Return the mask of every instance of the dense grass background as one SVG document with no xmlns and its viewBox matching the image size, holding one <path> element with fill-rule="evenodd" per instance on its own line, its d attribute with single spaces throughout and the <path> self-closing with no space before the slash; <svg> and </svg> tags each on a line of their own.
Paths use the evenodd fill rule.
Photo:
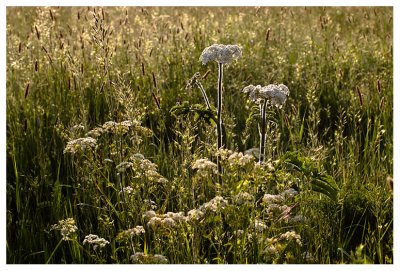
<svg viewBox="0 0 400 271">
<path fill-rule="evenodd" d="M 8 8 L 7 12 L 7 263 L 128 263 L 133 251 L 164 255 L 170 263 L 260 263 L 264 262 L 319 263 L 391 263 L 393 256 L 393 210 L 391 190 L 386 178 L 393 175 L 393 9 L 388 7 L 308 8 L 227 7 L 223 8 L 82 8 Z M 209 175 L 207 180 L 201 179 L 191 167 L 197 158 L 215 159 L 216 139 L 214 124 L 193 111 L 180 115 L 170 111 L 175 105 L 204 103 L 199 90 L 185 91 L 186 82 L 195 72 L 210 73 L 202 82 L 214 106 L 216 102 L 217 65 L 202 65 L 198 59 L 203 49 L 214 43 L 241 45 L 243 57 L 225 69 L 223 111 L 228 149 L 239 152 L 259 146 L 257 119 L 251 118 L 252 106 L 241 91 L 248 84 L 284 83 L 290 88 L 290 96 L 284 108 L 269 113 L 276 125 L 269 127 L 267 138 L 267 158 L 274 169 L 259 172 L 253 169 L 226 173 L 224 186 L 215 186 L 216 176 Z M 188 211 L 212 199 L 216 195 L 223 195 L 231 205 L 200 225 L 183 226 L 169 233 L 152 232 L 141 215 L 151 208 L 147 200 L 157 205 L 156 213 Z M 128 136 L 108 135 L 98 141 L 99 146 L 94 154 L 75 156 L 63 153 L 68 141 L 84 136 L 88 131 L 110 121 L 138 120 L 153 133 L 147 137 L 135 130 Z M 269 225 L 261 238 L 270 238 L 294 228 L 302 237 L 302 247 L 286 244 L 275 258 L 263 256 L 264 245 L 247 239 L 231 241 L 232 232 L 250 225 L 257 217 Z M 259 203 L 265 193 L 275 194 L 294 187 L 299 193 L 292 204 L 297 213 L 308 218 L 296 227 L 267 219 Z M 157 166 L 158 172 L 168 180 L 168 184 L 143 184 L 135 177 L 118 173 L 114 167 L 137 151 Z M 72 241 L 60 241 L 61 237 L 51 226 L 68 217 L 74 217 L 78 229 Z M 313 187 L 314 173 L 331 178 L 337 186 L 333 198 Z M 94 251 L 82 245 L 82 240 L 90 233 L 97 234 L 111 242 L 103 251 Z M 143 224 L 147 234 L 124 242 L 115 239 L 119 232 Z M 255 196 L 248 209 L 234 208 L 233 199 L 240 189 Z M 129 183 L 135 190 L 135 196 L 129 203 L 118 191 Z M 279 165 L 288 160 L 301 168 L 300 173 Z M 109 166 L 103 161 L 111 157 L 115 166 Z M 239 221 L 232 227 L 230 213 Z M 313 259 L 303 257 L 307 252 Z"/>
</svg>

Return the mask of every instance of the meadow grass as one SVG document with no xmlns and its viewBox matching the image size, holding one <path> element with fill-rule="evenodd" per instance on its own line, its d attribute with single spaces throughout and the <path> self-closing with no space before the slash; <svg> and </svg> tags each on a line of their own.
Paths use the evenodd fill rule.
<svg viewBox="0 0 400 271">
<path fill-rule="evenodd" d="M 257 7 L 171 7 L 85 8 L 7 7 L 7 234 L 7 263 L 372 263 L 387 264 L 393 262 L 393 202 L 390 182 L 393 170 L 393 9 L 389 7 Z M 291 94 L 282 109 L 266 110 L 265 162 L 257 165 L 258 156 L 245 151 L 259 147 L 259 107 L 248 101 L 241 89 L 250 84 L 268 85 L 286 84 Z M 218 85 L 218 65 L 202 65 L 199 59 L 203 49 L 215 43 L 240 45 L 243 57 L 224 67 L 223 86 Z M 224 147 L 217 152 L 216 114 L 218 90 L 222 86 L 223 104 L 220 114 L 223 121 Z M 198 71 L 199 79 L 212 107 L 204 104 L 204 94 L 198 88 L 186 89 L 187 82 Z M 218 182 L 216 170 L 217 156 L 223 170 Z"/>
</svg>

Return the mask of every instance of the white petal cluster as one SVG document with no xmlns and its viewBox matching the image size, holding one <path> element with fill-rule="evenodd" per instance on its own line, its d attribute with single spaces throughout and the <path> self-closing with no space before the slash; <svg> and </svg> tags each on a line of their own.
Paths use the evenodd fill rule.
<svg viewBox="0 0 400 271">
<path fill-rule="evenodd" d="M 145 178 L 150 181 L 153 182 L 164 184 L 168 182 L 168 180 L 158 173 L 157 169 L 157 165 L 152 162 L 144 157 L 141 153 L 137 153 L 133 155 L 129 158 L 129 159 L 131 163 L 130 166 L 135 170 L 136 176 L 134 177 L 141 178 Z"/>
<path fill-rule="evenodd" d="M 149 221 L 146 225 L 154 230 L 158 228 L 166 228 L 170 229 L 175 227 L 178 223 L 187 221 L 187 217 L 185 216 L 184 212 L 180 212 L 176 213 L 172 212 L 168 212 L 165 214 L 158 215 L 153 211 L 149 211 L 144 214 L 144 218 L 145 217 L 149 219 Z"/>
<path fill-rule="evenodd" d="M 133 125 L 132 121 L 128 120 L 118 123 L 113 121 L 108 121 L 104 123 L 102 127 L 103 131 L 114 134 L 119 135 L 123 135 L 127 133 L 132 125 Z"/>
<path fill-rule="evenodd" d="M 75 224 L 75 220 L 72 218 L 68 218 L 64 220 L 60 220 L 58 223 L 51 226 L 51 230 L 60 230 L 62 237 L 63 235 L 62 240 L 67 241 L 67 240 L 71 240 L 70 235 L 78 230 L 77 226 Z"/>
<path fill-rule="evenodd" d="M 294 231 L 288 231 L 288 232 L 281 234 L 279 238 L 281 240 L 294 241 L 300 246 L 302 245 L 301 238 L 301 236 Z"/>
<path fill-rule="evenodd" d="M 242 167 L 244 167 L 250 164 L 253 164 L 254 162 L 254 158 L 252 155 L 246 154 L 244 156 L 242 152 L 233 152 L 228 158 L 228 159 L 230 166 L 234 166 L 236 165 Z"/>
<path fill-rule="evenodd" d="M 253 86 L 255 85 L 248 85 L 250 86 L 246 86 L 242 91 L 244 93 L 248 94 L 249 96 L 249 100 L 253 102 L 259 103 L 260 97 L 259 92 L 260 94 L 261 87 L 262 89 L 261 85 Z"/>
<path fill-rule="evenodd" d="M 130 258 L 133 263 L 140 264 L 166 264 L 168 263 L 168 259 L 165 256 L 157 254 L 153 255 L 148 255 L 141 252 L 136 252 L 138 253 L 133 254 Z"/>
<path fill-rule="evenodd" d="M 217 196 L 210 200 L 210 201 L 205 203 L 199 207 L 199 210 L 203 211 L 201 212 L 209 211 L 216 212 L 221 210 L 228 206 L 228 201 L 226 200 L 221 196 Z"/>
<path fill-rule="evenodd" d="M 206 176 L 210 173 L 209 172 L 217 173 L 217 165 L 209 160 L 205 158 L 206 159 L 200 159 L 196 160 L 192 167 L 192 169 L 198 169 L 197 173 L 201 176 L 205 177 Z"/>
<path fill-rule="evenodd" d="M 259 85 L 256 86 L 252 85 L 246 86 L 242 91 L 249 95 L 249 100 L 256 103 L 260 103 L 261 101 L 266 100 L 271 104 L 277 107 L 282 107 L 285 103 L 290 93 L 288 87 L 283 84 L 275 85 L 276 84 L 272 84 L 262 87 Z"/>
<path fill-rule="evenodd" d="M 145 228 L 144 230 L 143 226 L 136 226 L 136 227 L 123 231 L 118 234 L 116 238 L 118 240 L 124 240 L 132 238 L 136 236 L 139 236 L 145 234 Z"/>
<path fill-rule="evenodd" d="M 190 221 L 197 221 L 201 220 L 204 216 L 204 212 L 200 211 L 202 210 L 195 209 L 193 209 L 189 211 L 187 215 L 187 219 Z"/>
<path fill-rule="evenodd" d="M 97 140 L 93 138 L 89 137 L 85 137 L 87 138 L 79 138 L 68 142 L 67 145 L 64 150 L 64 153 L 69 153 L 73 154 L 78 153 L 82 151 L 84 151 L 88 149 L 95 148 L 97 143 Z"/>
<path fill-rule="evenodd" d="M 237 45 L 228 45 L 218 44 L 214 44 L 204 49 L 199 59 L 203 64 L 204 65 L 211 61 L 215 61 L 222 64 L 228 64 L 232 62 L 232 61 L 241 57 L 242 56 L 242 52 L 239 46 Z"/>
<path fill-rule="evenodd" d="M 99 247 L 102 248 L 109 244 L 109 243 L 110 242 L 103 238 L 99 238 L 98 236 L 93 234 L 90 234 L 86 236 L 83 242 L 83 245 L 88 244 L 89 244 L 93 245 L 93 249 L 95 250 Z"/>
<path fill-rule="evenodd" d="M 257 219 L 255 219 L 254 223 L 254 227 L 256 232 L 261 232 L 266 229 L 267 229 L 267 225 L 261 220 Z"/>
<path fill-rule="evenodd" d="M 271 102 L 271 104 L 277 107 L 282 107 L 285 103 L 289 94 L 289 90 L 286 85 L 281 84 L 277 85 L 273 84 L 268 85 L 268 86 L 261 88 L 259 95 L 263 98 L 266 99 Z"/>
<path fill-rule="evenodd" d="M 96 127 L 94 128 L 88 132 L 87 131 L 86 136 L 96 138 L 100 137 L 104 131 L 103 132 L 103 128 L 99 127 Z"/>
<path fill-rule="evenodd" d="M 249 203 L 253 201 L 254 199 L 254 197 L 250 194 L 247 192 L 242 192 L 244 191 L 240 192 L 236 195 L 233 198 L 233 202 L 239 205 L 241 205 L 245 203 Z"/>
</svg>

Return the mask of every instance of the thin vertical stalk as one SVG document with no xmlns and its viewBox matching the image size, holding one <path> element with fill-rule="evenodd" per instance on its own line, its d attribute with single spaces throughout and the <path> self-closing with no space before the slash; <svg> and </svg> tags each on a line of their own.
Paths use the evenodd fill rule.
<svg viewBox="0 0 400 271">
<path fill-rule="evenodd" d="M 217 111 L 217 135 L 218 139 L 217 144 L 218 150 L 223 147 L 222 144 L 222 121 L 221 117 L 222 105 L 222 91 L 223 71 L 223 65 L 222 63 L 218 63 L 218 90 Z M 218 176 L 218 181 L 221 185 L 221 180 L 222 168 L 220 162 L 220 157 L 218 154 L 217 158 Z"/>
<path fill-rule="evenodd" d="M 264 161 L 265 155 L 265 146 L 266 128 L 266 113 L 267 101 L 266 98 L 260 106 L 261 119 L 262 117 L 261 123 L 260 142 L 260 153 L 259 160 L 260 164 Z"/>
<path fill-rule="evenodd" d="M 211 108 L 210 103 L 208 99 L 207 95 L 201 83 L 200 82 L 196 82 L 196 84 L 199 88 L 201 91 L 206 104 L 208 109 L 210 110 Z"/>
</svg>

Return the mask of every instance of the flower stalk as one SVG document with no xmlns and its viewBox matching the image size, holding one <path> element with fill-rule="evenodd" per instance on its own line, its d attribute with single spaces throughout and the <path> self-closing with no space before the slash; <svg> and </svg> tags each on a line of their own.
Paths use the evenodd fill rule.
<svg viewBox="0 0 400 271">
<path fill-rule="evenodd" d="M 261 119 L 261 123 L 260 142 L 260 153 L 259 160 L 260 164 L 264 161 L 265 157 L 265 148 L 266 130 L 266 114 L 267 104 L 267 100 L 264 100 L 260 105 Z"/>
<path fill-rule="evenodd" d="M 223 71 L 223 65 L 222 63 L 218 63 L 218 90 L 217 111 L 217 137 L 218 142 L 217 146 L 218 150 L 222 148 L 223 147 L 222 136 L 222 120 L 221 116 L 222 108 L 222 91 Z M 222 174 L 222 168 L 220 162 L 220 157 L 221 156 L 217 155 L 218 179 L 219 183 L 221 182 L 220 178 L 220 174 Z"/>
<path fill-rule="evenodd" d="M 260 105 L 261 126 L 260 133 L 260 154 L 259 159 L 260 165 L 265 159 L 265 150 L 266 128 L 266 111 L 269 105 L 274 106 L 281 108 L 285 103 L 289 94 L 289 90 L 286 85 L 280 84 L 278 85 L 272 84 L 262 87 L 260 85 L 254 86 L 255 85 L 250 85 L 244 88 L 243 92 L 249 95 L 249 100 L 256 103 Z"/>
<path fill-rule="evenodd" d="M 204 49 L 199 59 L 204 65 L 211 61 L 214 61 L 218 63 L 218 82 L 217 105 L 217 151 L 221 149 L 223 146 L 222 131 L 223 133 L 222 108 L 222 99 L 223 77 L 223 72 L 224 64 L 230 64 L 234 60 L 242 56 L 241 50 L 238 45 L 232 45 L 214 44 Z M 221 155 L 217 154 L 218 181 L 218 183 L 222 184 L 221 177 L 222 171 L 222 167 L 220 163 L 220 156 Z M 208 100 L 204 94 L 205 93 L 202 89 L 202 92 L 207 104 L 209 105 Z"/>
</svg>

